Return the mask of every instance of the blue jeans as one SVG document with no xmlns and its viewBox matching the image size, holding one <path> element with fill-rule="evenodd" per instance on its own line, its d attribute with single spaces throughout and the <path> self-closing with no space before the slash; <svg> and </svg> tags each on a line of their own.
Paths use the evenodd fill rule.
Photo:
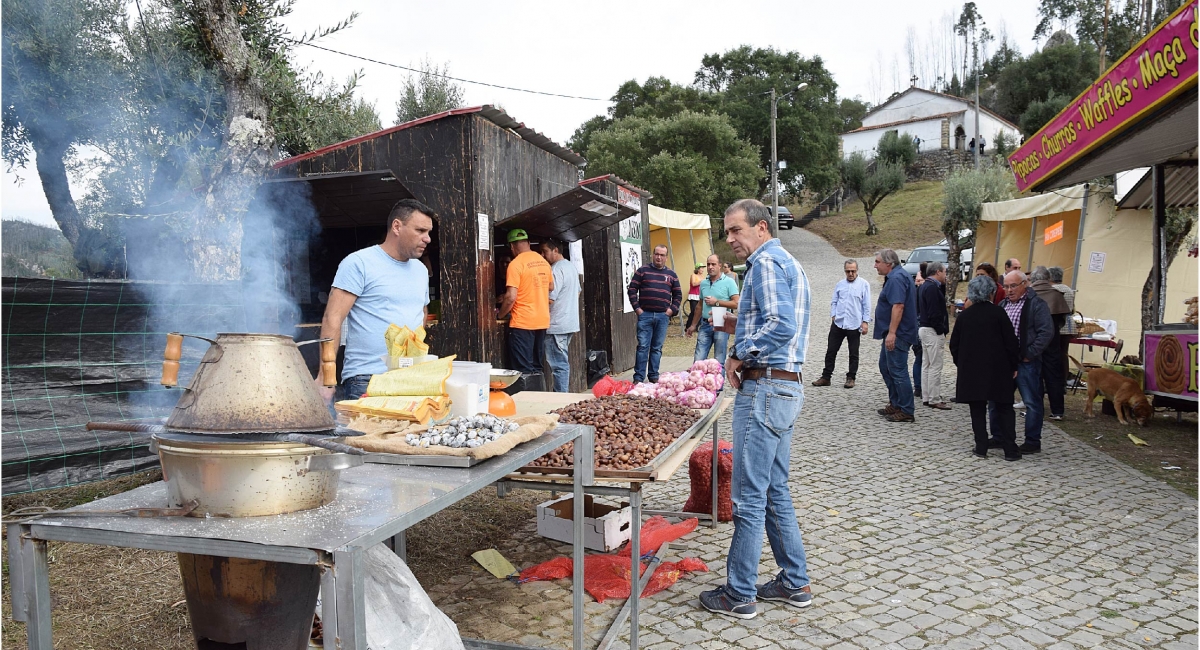
<svg viewBox="0 0 1200 650">
<path fill-rule="evenodd" d="M 784 585 L 792 590 L 809 584 L 806 557 L 788 480 L 791 444 L 794 426 L 803 405 L 803 390 L 799 382 L 759 379 L 744 382 L 735 399 L 733 418 L 733 462 L 731 490 L 734 531 L 727 559 L 728 590 L 743 603 L 756 600 L 756 587 L 764 528 Z"/>
<path fill-rule="evenodd" d="M 342 399 L 347 400 L 355 400 L 361 398 L 366 392 L 372 375 L 364 374 L 343 379 L 341 385 Z"/>
<path fill-rule="evenodd" d="M 1040 446 L 1044 415 L 1043 392 L 1041 377 L 1041 358 L 1035 358 L 1028 362 L 1019 362 L 1018 367 L 1018 374 L 1016 380 L 1017 388 L 1025 405 L 1024 442 L 1035 446 Z"/>
<path fill-rule="evenodd" d="M 697 331 L 697 341 L 695 350 L 694 361 L 707 360 L 710 350 L 714 352 L 716 358 L 723 366 L 726 358 L 729 334 L 723 331 L 715 330 L 708 321 L 701 322 Z"/>
<path fill-rule="evenodd" d="M 914 363 L 912 373 L 914 392 L 921 389 L 922 383 L 922 375 L 923 349 L 919 343 L 913 346 Z M 929 397 L 923 395 L 923 399 Z"/>
<path fill-rule="evenodd" d="M 510 327 L 508 334 L 508 345 L 510 356 L 511 369 L 520 371 L 524 374 L 541 374 L 544 349 L 545 330 L 528 330 Z"/>
<path fill-rule="evenodd" d="M 570 366 L 568 352 L 573 333 L 565 334 L 547 334 L 544 348 L 547 362 L 551 369 L 554 382 L 554 391 L 565 393 L 569 391 Z"/>
<path fill-rule="evenodd" d="M 637 334 L 638 344 L 636 352 L 633 382 L 640 382 L 647 381 L 657 382 L 659 375 L 659 368 L 663 347 L 667 334 L 669 318 L 665 312 L 644 312 L 637 318 Z"/>
<path fill-rule="evenodd" d="M 889 403 L 899 408 L 905 413 L 912 415 L 915 409 L 913 388 L 910 382 L 908 363 L 908 352 L 912 345 L 897 339 L 894 350 L 888 351 L 885 342 L 881 340 L 879 367 L 881 375 L 888 390 Z"/>
</svg>

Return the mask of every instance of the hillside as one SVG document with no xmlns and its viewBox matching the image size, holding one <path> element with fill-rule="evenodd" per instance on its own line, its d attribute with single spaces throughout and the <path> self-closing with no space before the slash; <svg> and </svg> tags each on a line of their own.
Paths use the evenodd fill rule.
<svg viewBox="0 0 1200 650">
<path fill-rule="evenodd" d="M 943 189 L 941 181 L 925 181 L 906 184 L 902 190 L 884 199 L 874 213 L 874 218 L 879 228 L 879 234 L 875 236 L 865 235 L 867 225 L 862 203 L 855 198 L 845 203 L 842 213 L 815 220 L 805 227 L 827 240 L 842 254 L 851 257 L 868 256 L 881 249 L 910 250 L 918 246 L 932 244 L 944 238 L 940 231 Z"/>
<path fill-rule="evenodd" d="M 2 254 L 2 275 L 6 277 L 24 277 L 78 279 L 82 276 L 75 263 L 71 246 L 59 230 L 22 221 L 5 219 L 0 224 L 0 250 Z"/>
</svg>

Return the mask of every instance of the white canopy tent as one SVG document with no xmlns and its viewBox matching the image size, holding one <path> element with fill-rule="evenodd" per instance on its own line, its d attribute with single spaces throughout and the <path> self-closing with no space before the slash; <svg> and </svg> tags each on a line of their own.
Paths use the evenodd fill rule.
<svg viewBox="0 0 1200 650">
<path fill-rule="evenodd" d="M 1037 266 L 1061 266 L 1064 270 L 1064 282 L 1076 289 L 1076 311 L 1086 317 L 1117 321 L 1117 337 L 1136 347 L 1141 331 L 1141 292 L 1149 274 L 1153 258 L 1152 239 L 1154 217 L 1151 210 L 1117 209 L 1111 188 L 1084 184 L 1015 200 L 983 204 L 974 253 L 974 262 L 991 261 L 1002 274 L 1004 259 L 1018 258 L 1027 273 Z M 1198 260 L 1181 253 L 1170 267 L 1167 297 L 1165 304 L 1168 323 L 1181 321 L 1185 309 L 1184 300 L 1196 294 Z M 1061 237 L 1056 239 L 1054 230 L 1061 221 Z M 1047 229 L 1051 229 L 1051 244 L 1045 242 Z"/>
<path fill-rule="evenodd" d="M 648 214 L 650 229 L 650 241 L 653 248 L 663 244 L 668 250 L 668 264 L 685 282 L 697 265 L 703 265 L 712 252 L 711 235 L 711 223 L 708 215 L 671 210 L 649 204 Z"/>
</svg>

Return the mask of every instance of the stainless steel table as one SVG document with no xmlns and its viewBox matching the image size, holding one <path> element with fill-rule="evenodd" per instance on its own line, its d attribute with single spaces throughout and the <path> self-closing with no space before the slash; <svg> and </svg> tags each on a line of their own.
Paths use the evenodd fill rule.
<svg viewBox="0 0 1200 650">
<path fill-rule="evenodd" d="M 281 515 L 246 518 L 134 518 L 121 516 L 53 517 L 8 526 L 11 600 L 14 620 L 26 622 L 30 650 L 52 650 L 47 544 L 50 540 L 313 565 L 320 566 L 325 648 L 366 649 L 363 558 L 365 549 L 400 535 L 405 529 L 491 484 L 566 442 L 576 441 L 577 457 L 573 483 L 574 501 L 573 648 L 583 649 L 583 530 L 584 488 L 592 484 L 593 428 L 579 425 L 560 425 L 537 439 L 518 446 L 508 453 L 470 468 L 423 467 L 369 464 L 342 472 L 337 501 L 320 509 Z M 104 510 L 166 506 L 166 483 L 159 482 L 80 506 L 71 511 Z"/>
</svg>

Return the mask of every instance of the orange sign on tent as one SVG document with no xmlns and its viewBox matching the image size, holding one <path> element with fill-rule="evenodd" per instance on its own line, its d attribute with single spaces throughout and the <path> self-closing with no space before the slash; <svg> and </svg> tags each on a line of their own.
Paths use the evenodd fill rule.
<svg viewBox="0 0 1200 650">
<path fill-rule="evenodd" d="M 1044 244 L 1048 245 L 1061 239 L 1064 234 L 1064 221 L 1060 221 L 1046 228 L 1044 232 Z"/>
</svg>

